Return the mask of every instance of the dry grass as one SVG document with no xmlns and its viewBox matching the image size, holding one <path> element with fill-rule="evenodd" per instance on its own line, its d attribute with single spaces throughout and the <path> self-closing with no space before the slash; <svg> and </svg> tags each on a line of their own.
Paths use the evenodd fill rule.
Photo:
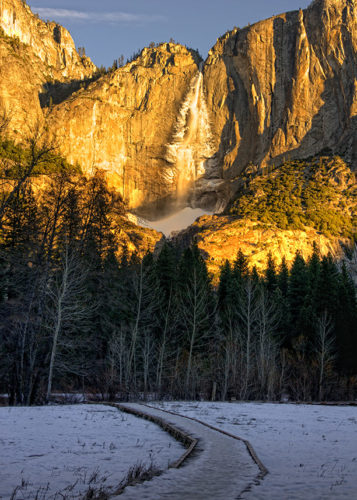
<svg viewBox="0 0 357 500">
<path fill-rule="evenodd" d="M 72 484 L 54 494 L 50 492 L 50 485 L 39 488 L 35 494 L 29 490 L 30 483 L 22 479 L 21 484 L 15 487 L 9 500 L 49 500 L 50 498 L 54 500 L 109 500 L 112 496 L 122 494 L 127 486 L 131 486 L 149 480 L 153 477 L 159 475 L 162 471 L 151 461 L 148 466 L 141 462 L 132 466 L 117 487 L 113 488 L 109 488 L 104 485 L 107 478 L 101 475 L 98 468 L 89 475 L 80 480 L 84 483 L 87 489 L 81 493 L 75 493 L 74 490 L 79 481 L 77 480 Z"/>
</svg>

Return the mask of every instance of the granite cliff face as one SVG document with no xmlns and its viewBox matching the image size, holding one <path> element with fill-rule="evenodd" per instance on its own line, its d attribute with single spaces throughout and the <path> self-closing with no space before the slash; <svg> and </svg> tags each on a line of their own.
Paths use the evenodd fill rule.
<svg viewBox="0 0 357 500">
<path fill-rule="evenodd" d="M 0 107 L 7 112 L 11 119 L 11 126 L 9 130 L 12 136 L 18 137 L 27 136 L 35 124 L 44 122 L 44 114 L 41 104 L 49 89 L 55 82 L 69 85 L 82 80 L 93 77 L 96 68 L 89 58 L 80 56 L 75 47 L 72 37 L 66 29 L 55 23 L 43 21 L 33 14 L 27 4 L 20 0 L 0 0 Z"/>
<path fill-rule="evenodd" d="M 224 178 L 232 182 L 251 162 L 255 165 L 280 164 L 284 158 L 305 158 L 317 154 L 327 148 L 340 153 L 356 167 L 357 163 L 356 149 L 357 73 L 357 5 L 354 0 L 315 0 L 308 9 L 283 14 L 242 29 L 236 29 L 219 39 L 210 52 L 206 62 L 204 78 L 215 141 L 215 145 Z"/>
<path fill-rule="evenodd" d="M 96 169 L 106 170 L 109 182 L 120 191 L 130 208 L 145 216 L 153 216 L 177 207 L 177 202 L 220 211 L 243 184 L 239 174 L 252 165 L 259 169 L 272 164 L 278 165 L 288 158 L 307 158 L 328 149 L 343 156 L 353 167 L 357 167 L 356 139 L 357 87 L 357 8 L 354 0 L 315 0 L 307 10 L 286 13 L 241 29 L 237 28 L 218 39 L 203 66 L 197 53 L 180 45 L 169 43 L 143 50 L 138 58 L 115 71 L 93 79 L 96 69 L 89 59 L 80 57 L 68 32 L 58 24 L 42 22 L 22 0 L 0 0 L 0 105 L 12 112 L 11 134 L 20 137 L 29 126 L 39 121 L 45 122 L 52 137 L 56 138 L 61 151 L 71 163 L 79 163 L 88 176 Z"/>
<path fill-rule="evenodd" d="M 0 25 L 5 35 L 18 38 L 20 42 L 32 48 L 35 55 L 45 64 L 48 71 L 48 76 L 54 79 L 83 79 L 90 76 L 96 68 L 89 58 L 80 56 L 77 51 L 73 40 L 70 34 L 65 28 L 58 24 L 53 22 L 44 22 L 38 16 L 34 15 L 28 5 L 21 0 L 0 0 Z"/>
<path fill-rule="evenodd" d="M 242 29 L 236 29 L 220 38 L 210 52 L 203 69 L 204 75 L 202 89 L 210 135 L 209 144 L 203 144 L 210 151 L 200 164 L 195 185 L 194 204 L 215 209 L 224 206 L 240 184 L 239 175 L 250 164 L 260 167 L 270 164 L 280 164 L 285 158 L 306 158 L 328 149 L 343 155 L 352 165 L 357 166 L 356 140 L 357 82 L 357 9 L 354 0 L 315 0 L 308 9 L 283 14 Z M 111 75 L 107 76 L 54 109 L 50 122 L 57 130 L 63 153 L 73 162 L 79 162 L 88 173 L 94 168 L 104 168 L 130 205 L 145 214 L 161 208 L 175 192 L 167 177 L 170 161 L 167 146 L 175 142 L 180 112 L 198 74 L 198 59 L 183 47 L 171 43 L 145 50 L 139 58 Z M 183 157 L 187 164 L 191 159 L 191 153 Z"/>
<path fill-rule="evenodd" d="M 137 59 L 112 73 L 107 74 L 84 90 L 80 90 L 59 106 L 55 106 L 49 118 L 49 126 L 55 133 L 64 155 L 73 163 L 78 162 L 89 175 L 96 168 L 107 170 L 109 182 L 117 187 L 131 207 L 150 213 L 160 210 L 170 197 L 174 189 L 172 185 L 172 170 L 166 157 L 168 145 L 171 141 L 181 107 L 193 78 L 197 75 L 199 60 L 197 54 L 179 45 L 168 43 L 155 48 L 145 48 Z"/>
</svg>

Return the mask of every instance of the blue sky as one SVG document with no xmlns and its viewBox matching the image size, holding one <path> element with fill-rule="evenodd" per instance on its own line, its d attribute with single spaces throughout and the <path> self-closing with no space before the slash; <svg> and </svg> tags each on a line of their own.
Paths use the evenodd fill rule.
<svg viewBox="0 0 357 500">
<path fill-rule="evenodd" d="M 65 26 L 71 33 L 77 46 L 84 46 L 87 53 L 97 65 L 108 66 L 123 53 L 125 59 L 151 42 L 164 42 L 172 38 L 176 41 L 198 49 L 204 58 L 219 36 L 236 25 L 240 27 L 285 11 L 303 8 L 310 4 L 309 0 L 167 0 L 27 0 L 30 7 L 44 19 L 54 20 Z"/>
</svg>

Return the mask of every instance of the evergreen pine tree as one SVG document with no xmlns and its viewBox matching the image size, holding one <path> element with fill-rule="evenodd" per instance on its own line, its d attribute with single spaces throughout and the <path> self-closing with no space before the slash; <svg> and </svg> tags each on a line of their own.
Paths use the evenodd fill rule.
<svg viewBox="0 0 357 500">
<path fill-rule="evenodd" d="M 289 327 L 288 338 L 298 337 L 304 335 L 305 317 L 305 312 L 304 308 L 307 294 L 308 294 L 308 284 L 306 264 L 301 254 L 297 252 L 291 268 L 288 290 L 288 299 L 290 314 L 290 323 Z"/>
<path fill-rule="evenodd" d="M 308 288 L 304 306 L 305 319 L 303 327 L 305 334 L 310 340 L 312 342 L 317 330 L 317 325 L 319 314 L 322 312 L 317 310 L 318 301 L 317 292 L 319 284 L 321 268 L 320 259 L 316 243 L 313 247 L 313 252 L 307 264 L 307 272 Z"/>
<path fill-rule="evenodd" d="M 234 278 L 237 282 L 237 286 L 240 287 L 239 286 L 248 275 L 249 273 L 248 264 L 248 260 L 240 249 L 239 249 L 235 260 L 233 263 L 233 274 Z"/>
<path fill-rule="evenodd" d="M 318 315 L 325 311 L 329 313 L 334 319 L 335 317 L 338 298 L 339 274 L 335 263 L 331 255 L 322 257 L 321 265 L 316 288 L 316 310 Z"/>
<path fill-rule="evenodd" d="M 283 257 L 281 263 L 279 271 L 277 278 L 277 284 L 280 290 L 282 297 L 286 298 L 288 294 L 289 276 L 289 271 L 288 266 L 287 266 L 285 257 Z"/>
<path fill-rule="evenodd" d="M 343 373 L 357 375 L 357 310 L 356 291 L 353 281 L 346 268 L 345 264 L 343 264 L 339 278 L 338 289 L 338 299 L 335 320 L 335 331 L 337 347 L 337 362 L 339 370 Z"/>
<path fill-rule="evenodd" d="M 174 359 L 177 343 L 174 338 L 178 320 L 177 313 L 178 302 L 177 293 L 177 266 L 175 249 L 170 245 L 166 241 L 156 261 L 155 270 L 157 282 L 157 323 L 156 334 L 157 356 L 156 381 L 156 386 L 159 393 L 163 388 L 164 378 L 167 371 L 167 363 L 168 359 Z"/>
<path fill-rule="evenodd" d="M 269 253 L 268 256 L 267 266 L 265 272 L 265 285 L 268 292 L 268 293 L 272 293 L 275 291 L 278 284 L 278 279 L 275 266 L 275 263 L 272 257 L 272 253 Z"/>
</svg>

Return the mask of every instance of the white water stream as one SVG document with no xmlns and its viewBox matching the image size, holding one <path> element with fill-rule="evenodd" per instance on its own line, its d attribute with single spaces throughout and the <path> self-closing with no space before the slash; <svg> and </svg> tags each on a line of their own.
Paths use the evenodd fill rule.
<svg viewBox="0 0 357 500">
<path fill-rule="evenodd" d="M 205 174 L 205 163 L 213 154 L 211 133 L 208 113 L 203 90 L 203 81 L 202 66 L 200 65 L 198 74 L 192 79 L 189 90 L 179 113 L 172 142 L 167 147 L 166 159 L 170 164 L 170 168 L 167 169 L 166 178 L 172 185 L 173 191 L 176 190 L 177 205 L 181 207 L 187 204 L 189 193 L 194 186 L 195 181 Z"/>
<path fill-rule="evenodd" d="M 198 72 L 191 81 L 188 92 L 178 115 L 172 142 L 167 145 L 166 158 L 169 165 L 164 174 L 167 183 L 171 185 L 172 194 L 175 200 L 176 210 L 172 213 L 154 221 L 149 221 L 130 214 L 129 219 L 139 225 L 149 227 L 170 236 L 172 232 L 183 230 L 190 225 L 200 216 L 211 213 L 195 206 L 195 184 L 206 172 L 208 161 L 213 156 L 212 138 L 208 114 L 203 87 L 202 63 Z"/>
</svg>

